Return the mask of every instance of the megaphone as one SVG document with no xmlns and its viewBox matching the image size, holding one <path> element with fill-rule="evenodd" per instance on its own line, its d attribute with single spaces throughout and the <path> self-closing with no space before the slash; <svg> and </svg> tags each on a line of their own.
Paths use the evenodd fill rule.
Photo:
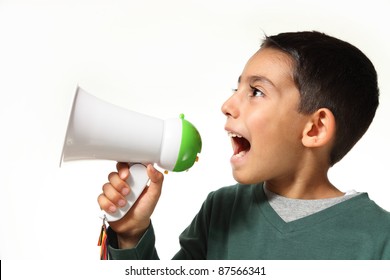
<svg viewBox="0 0 390 280">
<path fill-rule="evenodd" d="M 200 135 L 195 126 L 185 119 L 182 114 L 177 118 L 163 120 L 126 109 L 106 102 L 88 93 L 81 88 L 77 87 L 71 111 L 62 152 L 60 166 L 62 162 L 81 160 L 90 160 L 94 159 L 111 160 L 130 163 L 130 176 L 128 180 L 131 190 L 128 196 L 126 206 L 118 209 L 115 213 L 103 213 L 108 222 L 121 219 L 130 209 L 146 186 L 149 179 L 146 170 L 147 163 L 156 164 L 165 170 L 179 172 L 187 170 L 192 167 L 201 151 L 202 143 Z"/>
</svg>

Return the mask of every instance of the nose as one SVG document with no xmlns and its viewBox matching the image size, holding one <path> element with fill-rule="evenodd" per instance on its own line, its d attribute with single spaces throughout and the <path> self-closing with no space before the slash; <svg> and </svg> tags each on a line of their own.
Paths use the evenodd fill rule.
<svg viewBox="0 0 390 280">
<path fill-rule="evenodd" d="M 233 95 L 224 102 L 221 108 L 222 113 L 228 117 L 231 116 L 229 117 L 237 118 L 239 115 L 238 104 L 238 100 L 237 96 L 238 96 L 235 92 Z"/>
</svg>

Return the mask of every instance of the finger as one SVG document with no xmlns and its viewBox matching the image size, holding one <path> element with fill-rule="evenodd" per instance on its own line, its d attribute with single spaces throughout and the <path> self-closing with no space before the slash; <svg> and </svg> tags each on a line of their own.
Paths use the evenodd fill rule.
<svg viewBox="0 0 390 280">
<path fill-rule="evenodd" d="M 130 191 L 130 187 L 128 185 L 126 181 L 122 180 L 117 172 L 112 172 L 108 175 L 108 179 L 111 185 L 119 192 L 124 196 L 128 195 Z"/>
<path fill-rule="evenodd" d="M 115 213 L 115 212 L 117 209 L 116 205 L 113 203 L 103 194 L 103 193 L 99 195 L 97 201 L 98 199 L 98 203 L 101 209 L 102 210 L 106 211 L 108 213 Z"/>
<path fill-rule="evenodd" d="M 119 192 L 117 191 L 115 187 L 111 186 L 113 185 L 109 183 L 107 183 L 103 185 L 103 193 L 106 198 L 112 203 L 116 205 L 117 207 L 121 207 L 125 206 L 127 202 L 125 197 Z"/>
<path fill-rule="evenodd" d="M 127 163 L 122 162 L 118 162 L 116 165 L 117 170 L 121 179 L 123 180 L 127 180 L 127 177 L 128 179 L 130 173 L 129 172 L 129 164 Z"/>
</svg>

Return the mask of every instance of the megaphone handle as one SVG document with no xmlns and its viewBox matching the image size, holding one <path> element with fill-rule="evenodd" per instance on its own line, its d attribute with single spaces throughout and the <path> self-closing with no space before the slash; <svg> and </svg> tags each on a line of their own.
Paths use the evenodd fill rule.
<svg viewBox="0 0 390 280">
<path fill-rule="evenodd" d="M 127 181 L 131 189 L 130 193 L 126 196 L 127 202 L 126 206 L 117 209 L 116 213 L 110 213 L 104 212 L 105 217 L 108 222 L 120 220 L 130 209 L 136 201 L 143 191 L 146 186 L 149 179 L 145 165 L 138 163 L 130 165 L 130 175 Z"/>
</svg>

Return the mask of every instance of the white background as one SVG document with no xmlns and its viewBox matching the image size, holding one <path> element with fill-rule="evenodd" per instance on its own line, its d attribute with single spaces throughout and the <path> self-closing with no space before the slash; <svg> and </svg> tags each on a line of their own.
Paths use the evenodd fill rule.
<svg viewBox="0 0 390 280">
<path fill-rule="evenodd" d="M 376 0 L 366 1 L 334 1 L 192 0 L 147 0 L 143 1 L 99 0 L 0 0 L 0 179 L 0 259 L 27 259 L 85 260 L 98 259 L 99 250 L 96 245 L 101 223 L 96 199 L 109 174 L 115 167 L 115 162 L 89 161 L 66 163 L 59 169 L 61 151 L 72 99 L 77 85 L 100 98 L 129 109 L 161 118 L 177 117 L 181 112 L 198 127 L 203 139 L 203 148 L 200 160 L 189 172 L 168 174 L 165 179 L 163 194 L 153 217 L 159 255 L 163 259 L 170 259 L 178 249 L 178 235 L 191 221 L 209 192 L 234 182 L 230 170 L 229 158 L 232 153 L 229 140 L 223 128 L 225 120 L 219 108 L 229 95 L 246 61 L 258 48 L 264 33 L 271 35 L 287 31 L 318 30 L 343 39 L 359 47 L 372 60 L 378 71 L 381 93 L 380 106 L 375 120 L 367 133 L 344 160 L 331 170 L 330 177 L 334 184 L 344 191 L 351 189 L 368 192 L 371 198 L 384 208 L 390 210 L 389 158 L 390 80 L 389 2 Z"/>
</svg>

